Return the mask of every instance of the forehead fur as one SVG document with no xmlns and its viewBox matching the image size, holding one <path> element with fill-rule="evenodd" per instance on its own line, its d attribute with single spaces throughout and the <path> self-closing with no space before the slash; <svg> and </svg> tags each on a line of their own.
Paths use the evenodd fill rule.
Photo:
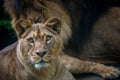
<svg viewBox="0 0 120 80">
<path fill-rule="evenodd" d="M 27 36 L 30 37 L 30 36 L 34 37 L 41 36 L 39 37 L 45 36 L 46 31 L 48 33 L 49 33 L 47 27 L 42 23 L 35 23 L 37 24 L 33 24 L 30 30 L 30 31 Z"/>
<path fill-rule="evenodd" d="M 31 30 L 32 30 L 37 33 L 37 34 L 41 32 L 43 28 L 44 29 L 45 28 L 43 23 L 35 23 L 37 24 L 33 24 L 31 28 Z"/>
<path fill-rule="evenodd" d="M 18 35 L 21 35 L 20 38 L 29 36 L 30 34 L 33 38 L 34 37 L 38 35 L 40 37 L 45 36 L 45 34 L 59 34 L 60 36 L 61 30 L 61 23 L 60 19 L 56 18 L 51 18 L 46 21 L 47 22 L 41 23 L 32 23 L 31 21 L 30 25 L 31 24 L 29 28 L 27 27 L 26 29 L 26 25 L 22 25 L 23 22 L 29 22 L 29 20 L 17 20 L 19 21 L 15 23 L 17 24 L 20 23 L 18 27 L 17 25 L 15 26 L 19 28 L 16 28 L 16 32 L 18 32 Z"/>
</svg>

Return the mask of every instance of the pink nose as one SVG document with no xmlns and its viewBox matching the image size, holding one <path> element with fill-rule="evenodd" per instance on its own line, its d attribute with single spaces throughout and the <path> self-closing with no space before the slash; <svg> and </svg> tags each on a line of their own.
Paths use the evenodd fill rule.
<svg viewBox="0 0 120 80">
<path fill-rule="evenodd" d="M 42 52 L 36 52 L 37 55 L 41 57 L 43 57 L 47 52 L 48 51 L 44 51 Z"/>
</svg>

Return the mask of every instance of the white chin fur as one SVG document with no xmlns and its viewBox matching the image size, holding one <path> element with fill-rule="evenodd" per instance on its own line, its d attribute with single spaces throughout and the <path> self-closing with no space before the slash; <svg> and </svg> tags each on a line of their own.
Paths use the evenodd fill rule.
<svg viewBox="0 0 120 80">
<path fill-rule="evenodd" d="M 36 69 L 40 69 L 44 67 L 48 67 L 50 65 L 47 63 L 39 63 L 34 65 Z"/>
</svg>

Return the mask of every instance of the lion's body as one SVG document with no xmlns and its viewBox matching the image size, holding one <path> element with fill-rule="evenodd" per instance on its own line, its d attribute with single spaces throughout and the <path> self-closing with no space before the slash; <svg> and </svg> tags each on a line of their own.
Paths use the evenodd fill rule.
<svg viewBox="0 0 120 80">
<path fill-rule="evenodd" d="M 73 75 L 69 74 L 69 73 L 63 66 L 62 64 L 55 63 L 52 65 L 57 65 L 55 69 L 57 70 L 54 76 L 55 77 L 51 79 L 48 77 L 53 76 L 51 73 L 48 72 L 52 72 L 55 71 L 51 68 L 48 68 L 48 71 L 47 69 L 43 70 L 40 72 L 38 77 L 40 77 L 41 73 L 43 75 L 48 75 L 45 77 L 37 79 L 31 75 L 27 72 L 23 65 L 21 65 L 21 64 L 17 58 L 16 53 L 17 55 L 16 51 L 17 43 L 15 43 L 11 45 L 1 51 L 0 52 L 1 53 L 0 58 L 0 62 L 1 60 L 0 65 L 0 80 L 74 80 L 73 77 L 70 77 Z"/>
<path fill-rule="evenodd" d="M 0 75 L 0 79 L 3 80 L 9 80 L 7 79 L 11 80 L 15 80 L 15 75 L 16 77 L 15 73 L 17 69 L 15 68 L 16 66 L 15 59 L 16 53 L 15 49 L 16 51 L 16 45 L 17 47 L 16 43 L 15 43 L 11 45 L 1 51 L 0 52 L 1 53 L 0 58 L 1 62 L 0 63 L 1 67 L 0 65 L 0 73 L 1 71 Z M 5 63 L 7 64 L 4 64 Z M 15 71 L 15 69 L 16 69 L 16 70 Z"/>
</svg>

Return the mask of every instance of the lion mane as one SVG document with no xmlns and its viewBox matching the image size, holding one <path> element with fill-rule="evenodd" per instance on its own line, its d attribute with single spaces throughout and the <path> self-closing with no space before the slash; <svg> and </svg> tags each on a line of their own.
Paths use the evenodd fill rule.
<svg viewBox="0 0 120 80">
<path fill-rule="evenodd" d="M 18 1 L 20 0 L 16 1 L 18 0 L 10 0 L 12 1 L 5 0 L 5 2 L 4 6 L 6 11 L 8 11 L 12 18 L 12 22 L 13 26 L 14 29 L 14 24 L 16 20 L 22 18 L 26 18 L 24 19 L 30 18 L 36 22 L 36 21 L 39 22 L 44 22 L 48 19 L 54 17 L 56 17 L 60 19 L 62 23 L 62 29 L 61 36 L 63 40 L 63 44 L 67 42 L 67 41 L 71 36 L 72 33 L 71 28 L 71 20 L 69 15 L 67 11 L 67 10 L 64 9 L 61 3 L 60 5 L 61 2 L 60 1 L 58 6 L 58 2 L 57 4 L 56 1 L 48 1 L 50 0 L 46 1 L 48 0 L 43 1 L 37 0 L 24 0 L 21 2 Z"/>
</svg>

